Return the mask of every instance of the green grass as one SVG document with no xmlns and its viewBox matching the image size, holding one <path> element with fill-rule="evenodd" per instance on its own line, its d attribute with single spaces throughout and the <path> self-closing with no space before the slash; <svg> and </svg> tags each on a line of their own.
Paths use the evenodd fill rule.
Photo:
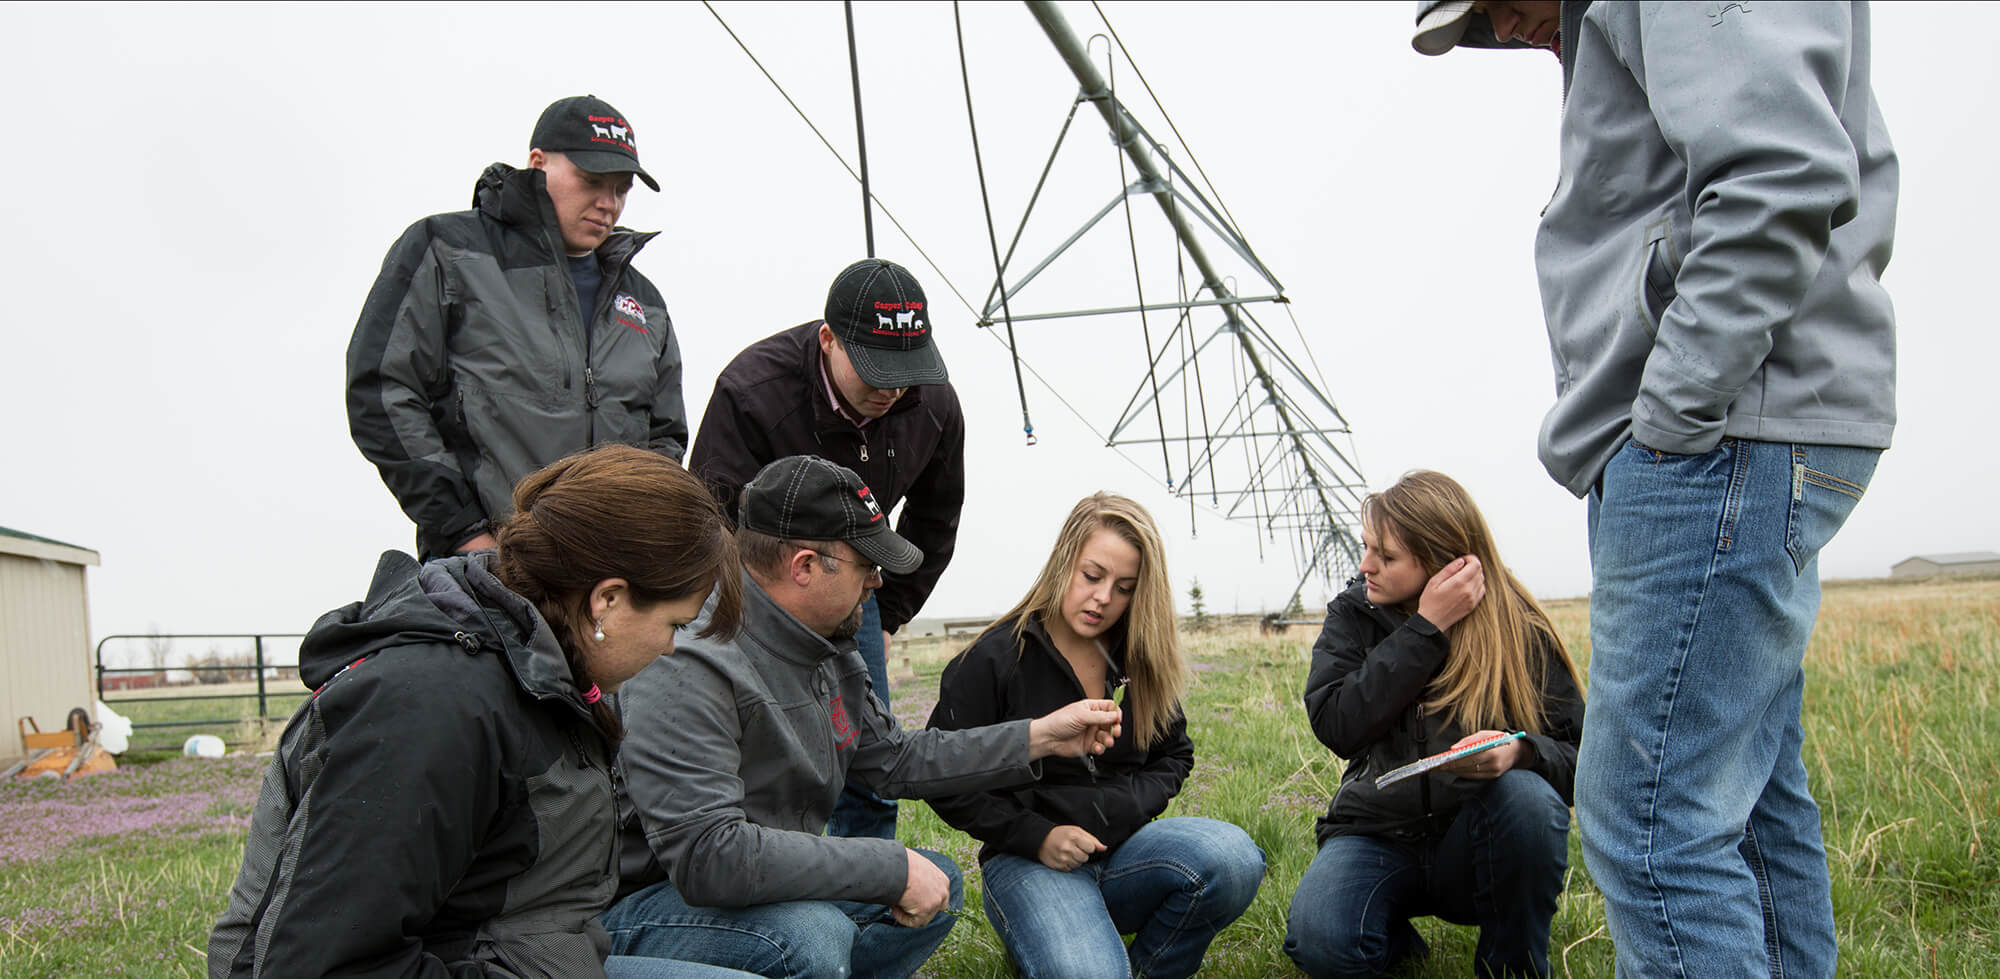
<svg viewBox="0 0 2000 979">
<path fill-rule="evenodd" d="M 2000 745 L 2000 580 L 1952 583 L 1830 583 L 1809 657 L 1805 755 L 1823 814 L 1844 975 L 1866 977 L 1992 977 L 2000 969 Z M 1340 763 L 1311 736 L 1299 702 L 1315 630 L 1296 628 L 1281 638 L 1262 638 L 1249 631 L 1194 637 L 1189 646 L 1201 670 L 1188 704 L 1198 754 L 1195 772 L 1167 815 L 1205 815 L 1243 826 L 1268 855 L 1267 877 L 1255 903 L 1212 946 L 1203 975 L 1252 978 L 1297 974 L 1281 950 L 1290 898 L 1313 855 L 1312 827 L 1338 778 Z M 981 914 L 974 843 L 947 827 L 922 803 L 903 804 L 904 841 L 948 853 L 967 869 L 967 913 L 925 972 L 938 978 L 1011 976 L 996 936 Z M 1551 960 L 1559 976 L 1610 977 L 1614 970 L 1601 896 L 1588 876 L 1572 832 L 1569 879 L 1552 929 Z M 1428 960 L 1398 974 L 1407 979 L 1468 975 L 1477 931 L 1425 918 L 1416 924 L 1433 949 Z M 1587 604 L 1568 600 L 1549 609 L 1580 665 L 1588 662 Z M 947 651 L 910 656 L 917 675 L 897 688 L 933 692 Z"/>
<path fill-rule="evenodd" d="M 232 746 L 262 744 L 279 730 L 309 694 L 295 677 L 266 680 L 265 711 L 260 720 L 255 682 L 167 687 L 141 691 L 116 691 L 107 703 L 113 710 L 137 724 L 163 724 L 171 726 L 134 728 L 130 744 L 146 760 L 178 754 L 185 739 L 196 734 L 217 734 Z"/>
<path fill-rule="evenodd" d="M 2000 580 L 1950 583 L 1830 585 L 1809 657 L 1805 756 L 1822 809 L 1845 976 L 1989 978 L 2000 970 L 2000 702 Z M 0 785 L 0 976 L 203 976 L 202 948 L 240 860 L 245 818 L 263 763 L 234 755 L 220 763 L 181 759 L 68 784 L 46 781 Z M 1200 665 L 1189 701 L 1197 768 L 1168 814 L 1200 814 L 1242 825 L 1269 856 L 1267 877 L 1255 904 L 1212 946 L 1204 975 L 1250 978 L 1295 975 L 1281 951 L 1286 907 L 1313 853 L 1311 831 L 1337 777 L 1340 764 L 1307 731 L 1298 700 L 1314 630 L 1296 627 L 1283 637 L 1263 638 L 1248 630 L 1192 637 L 1191 652 Z M 974 841 L 945 827 L 924 804 L 914 801 L 903 806 L 903 841 L 945 852 L 967 869 L 967 912 L 924 974 L 936 977 L 1009 976 L 998 941 L 980 912 Z M 1609 977 L 1613 966 L 1600 897 L 1584 869 L 1573 834 L 1570 878 L 1553 929 L 1552 958 L 1559 976 Z M 926 715 L 949 646 L 919 640 L 895 651 L 897 712 L 906 721 Z M 1429 960 L 1401 974 L 1405 979 L 1464 976 L 1469 970 L 1475 931 L 1425 918 L 1417 924 L 1434 949 Z M 1580 662 L 1588 659 L 1587 610 L 1581 602 L 1558 602 L 1550 610 Z"/>
</svg>

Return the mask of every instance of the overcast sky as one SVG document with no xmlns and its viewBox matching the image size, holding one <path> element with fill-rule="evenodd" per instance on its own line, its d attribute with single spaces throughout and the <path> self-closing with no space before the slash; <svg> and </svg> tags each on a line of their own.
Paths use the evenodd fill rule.
<svg viewBox="0 0 2000 979">
<path fill-rule="evenodd" d="M 300 631 L 320 612 L 359 597 L 380 550 L 412 547 L 411 527 L 346 433 L 342 354 L 387 245 L 422 215 L 464 208 L 487 162 L 523 163 L 534 117 L 554 98 L 593 91 L 631 119 L 644 162 L 666 191 L 634 190 L 623 224 L 663 232 L 636 261 L 667 297 L 686 360 L 686 396 L 696 425 L 717 371 L 743 345 L 819 314 L 828 281 L 863 250 L 858 187 L 700 4 L 603 7 L 50 5 L 11 7 L 0 50 L 6 152 L 0 201 L 0 525 L 98 550 L 90 597 L 94 633 Z M 1409 49 L 1410 4 L 1379 6 L 1107 3 L 1104 9 L 1258 253 L 1283 283 L 1372 489 L 1415 467 L 1440 468 L 1468 484 L 1500 538 L 1503 557 L 1545 598 L 1588 592 L 1583 506 L 1542 472 L 1534 436 L 1554 389 L 1530 255 L 1537 213 L 1555 185 L 1560 68 L 1543 52 L 1463 52 L 1428 60 Z M 1939 33 L 1983 39 L 2000 29 L 2000 6 L 1893 3 L 1875 7 L 1875 84 L 1904 172 L 1896 253 L 1887 276 L 1900 321 L 1899 428 L 1867 498 L 1821 560 L 1827 577 L 1879 576 L 1910 554 L 2000 548 L 2000 454 L 1992 452 L 1997 318 L 1977 283 L 1992 281 L 1994 135 L 2000 89 L 1994 59 L 1939 44 Z M 970 489 L 956 558 L 923 614 L 957 616 L 1004 609 L 1029 585 L 1069 504 L 1101 487 L 1147 502 L 1168 532 L 1177 595 L 1199 577 L 1211 609 L 1253 611 L 1282 605 L 1295 578 L 1288 548 L 1171 498 L 1153 473 L 1107 450 L 1034 381 L 1028 392 L 1041 445 L 1024 447 L 1009 361 L 914 249 L 877 215 L 877 252 L 915 269 L 932 297 L 938 336 L 968 414 Z M 961 291 L 982 297 L 992 278 L 948 4 L 862 2 L 855 6 L 874 187 Z M 1024 7 L 984 2 L 963 7 L 980 138 L 1002 235 L 1017 221 L 1077 86 Z M 853 112 L 840 4 L 720 4 L 716 7 L 842 152 L 853 158 Z M 1025 359 L 1103 429 L 1144 374 L 1136 318 L 1020 324 Z M 1022 252 L 1049 248 L 1116 192 L 1116 161 L 1100 119 L 1081 112 Z M 1112 222 L 1026 306 L 1122 306 L 1135 290 L 1121 222 Z M 1167 130 L 1121 62 L 1120 92 L 1158 136 Z M 1079 36 L 1104 29 L 1089 4 L 1064 5 Z M 1299 343 L 1283 313 L 1262 313 L 1280 339 Z M 1156 223 L 1141 248 L 1172 261 Z"/>
</svg>

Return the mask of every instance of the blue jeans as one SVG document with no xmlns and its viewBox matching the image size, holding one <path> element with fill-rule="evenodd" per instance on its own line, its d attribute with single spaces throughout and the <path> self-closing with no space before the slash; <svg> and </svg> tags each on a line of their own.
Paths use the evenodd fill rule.
<svg viewBox="0 0 2000 979">
<path fill-rule="evenodd" d="M 1817 809 L 1801 757 L 1802 660 L 1819 604 L 1817 554 L 1844 522 L 1872 477 L 1879 450 L 1729 439 L 1702 456 L 1673 455 L 1629 441 L 1611 460 L 1588 507 L 1593 569 L 1589 703 L 1579 756 L 1576 807 L 1586 863 L 1603 893 L 1620 976 L 1832 976 L 1837 952 L 1826 862 Z"/>
<path fill-rule="evenodd" d="M 703 964 L 661 959 L 613 955 L 604 964 L 607 979 L 750 979 L 751 974 Z"/>
<path fill-rule="evenodd" d="M 1255 897 L 1264 873 L 1264 854 L 1243 830 L 1232 824 L 1194 816 L 1153 820 L 1110 854 L 1066 873 L 1015 855 L 997 855 L 982 864 L 985 911 L 1024 979 L 1092 979 L 1140 975 L 1159 978 L 1193 976 L 1214 936 L 1243 913 Z M 1136 934 L 1128 950 L 1120 936 Z"/>
<path fill-rule="evenodd" d="M 859 783 L 850 780 L 844 787 L 826 827 L 826 835 L 850 838 L 896 839 L 897 806 L 895 801 L 880 798 Z M 857 638 L 860 653 L 868 669 L 874 693 L 886 709 L 891 699 L 886 664 L 886 651 L 881 634 L 881 619 L 875 597 L 872 593 L 862 607 L 863 616 Z"/>
<path fill-rule="evenodd" d="M 736 908 L 695 907 L 687 904 L 666 880 L 627 896 L 602 915 L 601 922 L 611 937 L 613 954 L 702 962 L 776 979 L 837 979 L 849 976 L 901 979 L 914 973 L 946 938 L 963 904 L 961 875 L 955 863 L 940 854 L 919 850 L 945 873 L 950 882 L 950 909 L 919 929 L 895 924 L 888 906 L 844 901 L 796 901 Z"/>
<path fill-rule="evenodd" d="M 1303 876 L 1291 904 L 1284 950 L 1313 979 L 1381 976 L 1405 960 L 1423 957 L 1429 949 L 1409 920 L 1424 915 L 1480 928 L 1472 971 L 1479 976 L 1548 976 L 1550 929 L 1567 868 L 1568 808 L 1550 783 L 1532 772 L 1513 769 L 1464 802 L 1445 835 L 1435 840 L 1397 840 L 1385 836 L 1343 835 L 1328 838 Z"/>
</svg>

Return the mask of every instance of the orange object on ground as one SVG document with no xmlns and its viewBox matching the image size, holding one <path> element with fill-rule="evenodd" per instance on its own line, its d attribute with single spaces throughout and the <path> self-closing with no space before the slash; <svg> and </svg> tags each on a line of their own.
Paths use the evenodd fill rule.
<svg viewBox="0 0 2000 979">
<path fill-rule="evenodd" d="M 93 740 L 82 747 L 71 746 L 57 748 L 26 766 L 17 776 L 23 778 L 39 777 L 45 773 L 59 777 L 72 778 L 115 770 L 117 766 L 114 759 L 109 753 L 99 749 Z M 78 753 L 87 750 L 89 754 L 70 772 L 72 764 L 76 762 Z"/>
<path fill-rule="evenodd" d="M 31 759 L 19 767 L 18 777 L 27 778 L 50 774 L 64 779 L 115 770 L 115 760 L 96 743 L 89 715 L 80 708 L 71 710 L 66 728 L 56 732 L 43 733 L 32 717 L 17 718 L 17 727 L 23 747 Z"/>
</svg>

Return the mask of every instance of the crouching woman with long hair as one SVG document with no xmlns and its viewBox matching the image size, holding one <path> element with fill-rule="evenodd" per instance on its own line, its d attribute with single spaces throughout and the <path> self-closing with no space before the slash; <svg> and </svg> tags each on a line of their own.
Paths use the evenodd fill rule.
<svg viewBox="0 0 2000 979">
<path fill-rule="evenodd" d="M 1180 703 L 1188 672 L 1177 638 L 1161 537 L 1145 509 L 1125 497 L 1101 493 L 1085 498 L 1072 511 L 1040 576 L 1026 597 L 947 666 L 929 726 L 958 729 L 1039 716 L 1081 698 L 1120 699 L 1127 720 L 1113 747 L 1094 759 L 1044 759 L 1041 779 L 1020 788 L 929 801 L 945 821 L 983 841 L 980 858 L 986 913 L 1024 977 L 1174 977 L 1194 975 L 1213 937 L 1248 908 L 1264 876 L 1264 854 L 1239 827 L 1195 816 L 1157 819 L 1190 773 L 1195 756 Z M 1128 949 L 1120 934 L 1135 935 Z"/>
<path fill-rule="evenodd" d="M 617 445 L 568 457 L 523 479 L 493 550 L 423 564 L 397 551 L 382 555 L 366 599 L 322 616 L 300 645 L 300 675 L 313 694 L 291 719 L 269 768 L 254 811 L 243 865 L 209 943 L 210 977 L 286 976 L 702 977 L 740 974 L 705 966 L 605 957 L 611 943 L 595 918 L 610 902 L 618 882 L 611 757 L 621 731 L 608 696 L 656 657 L 673 652 L 675 630 L 694 619 L 712 591 L 720 591 L 708 631 L 733 632 L 739 608 L 737 556 L 721 512 L 699 481 L 664 456 Z"/>
<path fill-rule="evenodd" d="M 1501 562 L 1485 522 L 1463 487 L 1443 474 L 1418 470 L 1364 501 L 1362 579 L 1330 602 L 1323 631 L 1314 646 L 1304 701 L 1315 736 L 1348 763 L 1326 816 L 1317 823 L 1320 848 L 1293 897 L 1285 950 L 1314 979 L 1377 976 L 1428 950 L 1409 919 L 1427 915 L 1480 928 L 1472 971 L 1478 976 L 1547 976 L 1550 927 L 1565 874 L 1573 778 L 1584 710 L 1576 669 L 1542 608 Z M 1378 777 L 1427 756 L 1515 731 L 1527 736 L 1378 788 Z"/>
</svg>

